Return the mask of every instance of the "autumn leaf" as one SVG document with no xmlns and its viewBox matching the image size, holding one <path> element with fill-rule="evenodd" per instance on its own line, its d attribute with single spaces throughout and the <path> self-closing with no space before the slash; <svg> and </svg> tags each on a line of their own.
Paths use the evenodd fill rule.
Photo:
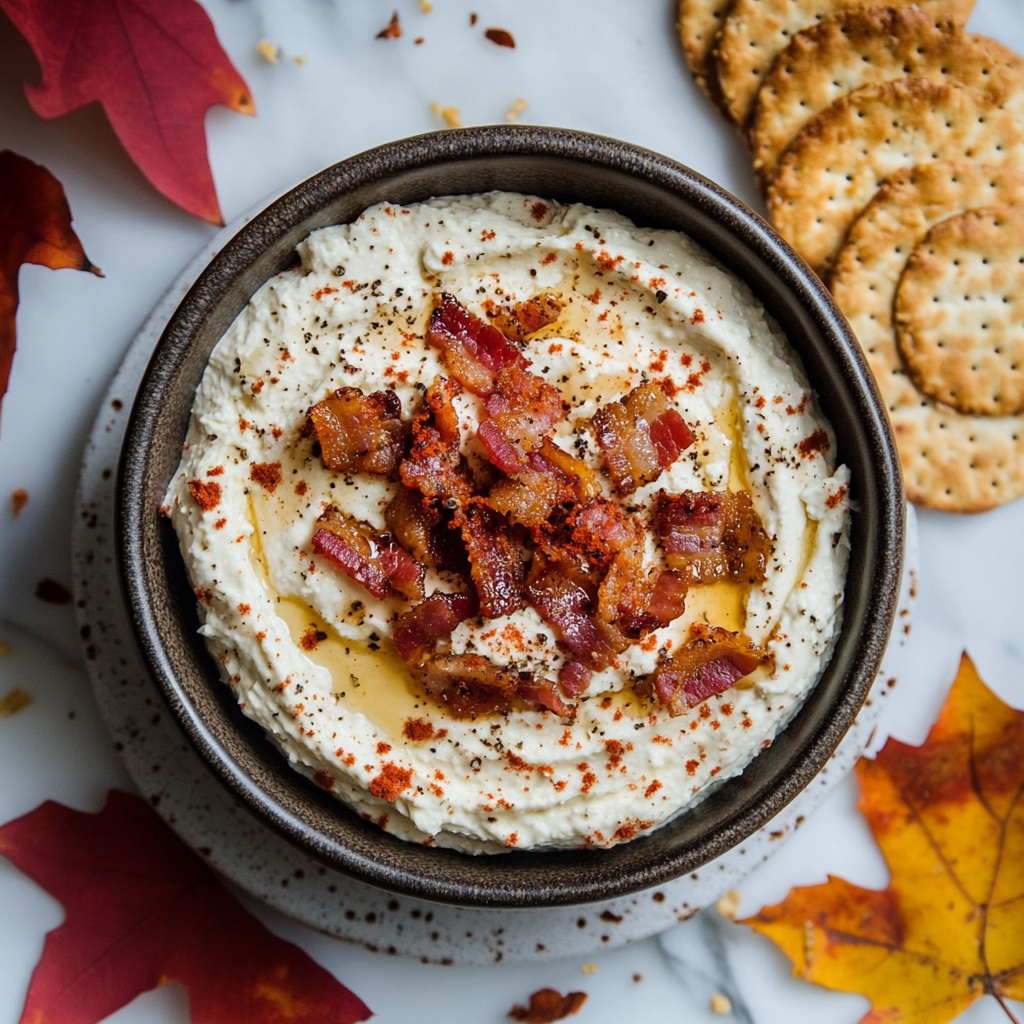
<svg viewBox="0 0 1024 1024">
<path fill-rule="evenodd" d="M 229 894 L 206 865 L 189 851 L 141 799 L 113 790 L 99 814 L 82 813 L 51 801 L 0 828 L 0 852 L 65 906 L 66 922 L 47 935 L 42 957 L 32 977 L 20 1024 L 95 1024 L 143 992 L 173 980 L 188 987 L 192 1024 L 347 1024 L 369 1018 L 367 1006 L 297 947 L 273 935 Z"/>
<path fill-rule="evenodd" d="M 860 1024 L 944 1024 L 985 994 L 993 995 L 1013 1021 L 1006 999 L 1024 999 L 1024 713 L 1010 708 L 986 687 L 966 653 L 939 719 L 920 748 L 890 739 L 874 760 L 862 759 L 857 766 L 863 811 L 889 865 L 892 881 L 884 891 L 864 889 L 832 876 L 822 885 L 792 890 L 785 900 L 744 921 L 776 942 L 794 963 L 794 974 L 833 989 L 864 994 L 873 1005 Z"/>
<path fill-rule="evenodd" d="M 18 290 L 19 267 L 24 263 L 37 264 L 54 269 L 71 268 L 103 275 L 87 258 L 80 242 L 71 227 L 71 214 L 61 183 L 45 168 L 9 150 L 0 151 L 0 404 L 7 390 L 16 346 L 16 313 L 19 299 Z"/>
<path fill-rule="evenodd" d="M 99 99 L 121 143 L 141 171 L 162 194 L 189 212 L 220 225 L 222 219 L 207 155 L 204 122 L 207 110 L 217 103 L 246 114 L 256 113 L 250 91 L 217 40 L 212 21 L 196 0 L 0 0 L 0 5 L 34 49 L 43 74 L 40 85 L 26 84 L 26 94 L 36 113 L 52 119 Z"/>
</svg>

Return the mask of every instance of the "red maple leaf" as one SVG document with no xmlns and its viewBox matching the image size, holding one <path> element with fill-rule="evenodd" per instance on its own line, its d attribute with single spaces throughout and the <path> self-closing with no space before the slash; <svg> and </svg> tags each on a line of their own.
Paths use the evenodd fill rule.
<svg viewBox="0 0 1024 1024">
<path fill-rule="evenodd" d="M 60 116 L 95 100 L 100 100 L 115 131 L 133 161 L 160 192 L 189 212 L 218 224 L 223 223 L 207 155 L 204 125 L 205 114 L 212 105 L 221 104 L 243 113 L 256 113 L 248 87 L 219 44 L 211 20 L 196 0 L 0 0 L 0 5 L 34 49 L 43 74 L 40 85 L 26 84 L 26 96 L 37 113 L 48 118 Z"/>
<path fill-rule="evenodd" d="M 95 1024 L 147 990 L 176 979 L 189 989 L 192 1024 L 347 1024 L 369 1018 L 367 1006 L 297 947 L 273 935 L 229 894 L 208 867 L 189 851 L 139 798 L 113 790 L 99 814 L 82 813 L 50 801 L 0 828 L 0 852 L 65 906 L 66 921 L 47 935 L 42 957 L 32 977 L 20 1024 L 59 1020 L 63 1024 Z"/>
<path fill-rule="evenodd" d="M 44 167 L 8 150 L 0 151 L 0 403 L 7 389 L 16 345 L 16 320 L 19 268 L 24 263 L 42 265 L 53 269 L 70 268 L 102 274 L 87 258 L 80 241 L 71 227 L 71 214 L 61 183 Z"/>
</svg>

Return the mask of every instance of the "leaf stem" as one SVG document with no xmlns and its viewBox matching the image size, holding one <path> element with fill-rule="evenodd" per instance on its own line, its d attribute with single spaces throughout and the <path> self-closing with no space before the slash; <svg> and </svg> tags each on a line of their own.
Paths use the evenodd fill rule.
<svg viewBox="0 0 1024 1024">
<path fill-rule="evenodd" d="M 1001 995 L 997 993 L 992 993 L 994 997 L 1006 1014 L 1010 1021 L 1014 1024 L 1021 1024 L 1004 1001 Z"/>
</svg>

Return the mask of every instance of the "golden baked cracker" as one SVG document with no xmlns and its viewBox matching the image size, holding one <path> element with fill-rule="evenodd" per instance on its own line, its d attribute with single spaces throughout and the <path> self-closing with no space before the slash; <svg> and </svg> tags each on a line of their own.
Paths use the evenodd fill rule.
<svg viewBox="0 0 1024 1024">
<path fill-rule="evenodd" d="M 829 286 L 858 338 L 892 422 L 902 462 L 908 496 L 915 504 L 955 512 L 980 512 L 1024 495 L 1024 420 L 1019 417 L 968 417 L 919 393 L 905 373 L 896 343 L 891 314 L 897 283 L 910 253 L 936 223 L 972 208 L 1024 202 L 1024 173 L 1008 167 L 992 167 L 974 163 L 937 161 L 901 171 L 884 183 L 851 229 L 836 262 Z"/>
<path fill-rule="evenodd" d="M 713 56 L 714 50 L 720 31 L 733 0 L 678 0 L 678 28 L 688 65 L 697 84 L 720 110 L 728 117 L 728 113 L 719 86 Z"/>
<path fill-rule="evenodd" d="M 911 379 L 923 393 L 966 414 L 1000 416 L 1024 413 L 1024 206 L 1007 206 L 972 210 L 937 223 L 911 253 L 897 288 L 893 309 L 898 346 Z"/>
<path fill-rule="evenodd" d="M 1024 61 L 1002 44 L 983 36 L 964 33 L 960 23 L 914 6 L 906 7 L 874 7 L 844 11 L 796 34 L 777 60 L 758 92 L 747 139 L 761 183 L 767 182 L 782 152 L 810 119 L 840 97 L 867 84 L 909 77 L 920 77 L 998 91 L 1001 80 L 1009 79 L 1012 88 L 1018 86 L 1024 74 Z"/>
<path fill-rule="evenodd" d="M 859 0 L 735 0 L 725 20 L 717 42 L 715 60 L 718 81 L 730 115 L 741 128 L 747 125 L 759 86 L 778 56 L 788 45 L 797 32 L 841 11 L 864 6 Z M 918 4 L 924 8 L 938 11 L 941 17 L 964 23 L 969 16 L 974 0 L 932 0 Z M 890 6 L 904 7 L 913 0 L 890 0 Z"/>
<path fill-rule="evenodd" d="M 1024 165 L 1024 113 L 1000 105 L 989 93 L 916 77 L 865 86 L 842 98 L 815 116 L 801 131 L 782 156 L 766 191 L 767 205 L 775 227 L 814 268 L 824 271 L 841 246 L 847 229 L 874 194 L 883 179 L 905 167 L 934 160 L 967 157 L 984 163 Z"/>
</svg>

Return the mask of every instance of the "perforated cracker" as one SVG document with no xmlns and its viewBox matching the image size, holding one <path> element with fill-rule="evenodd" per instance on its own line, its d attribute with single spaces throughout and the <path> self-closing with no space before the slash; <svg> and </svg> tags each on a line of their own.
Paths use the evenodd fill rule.
<svg viewBox="0 0 1024 1024">
<path fill-rule="evenodd" d="M 842 96 L 865 85 L 909 77 L 922 77 L 991 91 L 998 99 L 1021 83 L 1024 62 L 1008 48 L 984 36 L 965 34 L 959 22 L 936 17 L 935 12 L 915 7 L 873 7 L 842 12 L 796 34 L 787 48 L 781 53 L 758 93 L 747 137 L 755 168 L 762 183 L 768 181 L 782 152 L 810 119 Z"/>
<path fill-rule="evenodd" d="M 894 429 L 908 495 L 916 504 L 953 512 L 980 512 L 1024 495 L 1024 418 L 966 416 L 921 394 L 907 377 L 897 347 L 891 314 L 897 284 L 909 255 L 934 224 L 972 208 L 1024 202 L 1024 174 L 1013 169 L 969 163 L 935 162 L 904 170 L 885 182 L 850 230 L 847 242 L 837 259 L 830 284 L 835 299 L 850 322 L 876 380 Z"/>
<path fill-rule="evenodd" d="M 797 32 L 842 11 L 864 6 L 856 0 L 735 0 L 725 20 L 717 42 L 715 62 L 718 81 L 731 117 L 739 126 L 746 127 L 758 89 L 778 56 L 788 45 Z M 918 5 L 936 13 L 938 17 L 965 23 L 974 0 L 932 0 Z M 910 0 L 891 0 L 890 6 L 906 7 Z"/>
<path fill-rule="evenodd" d="M 1016 415 L 1024 411 L 1024 207 L 1012 206 L 969 211 L 936 224 L 910 255 L 898 285 L 893 310 L 900 353 L 915 385 L 925 394 L 964 413 L 989 416 Z"/>
<path fill-rule="evenodd" d="M 809 122 L 784 153 L 767 188 L 767 203 L 774 225 L 811 265 L 823 273 L 838 251 L 851 223 L 867 204 L 883 180 L 903 168 L 934 160 L 970 158 L 982 163 L 1024 166 L 1024 115 L 1000 104 L 987 92 L 916 78 L 867 85 L 836 101 Z"/>
<path fill-rule="evenodd" d="M 734 0 L 678 0 L 678 30 L 690 70 L 698 85 L 712 101 L 725 115 L 729 116 L 718 83 L 713 54 L 724 20 Z"/>
</svg>

